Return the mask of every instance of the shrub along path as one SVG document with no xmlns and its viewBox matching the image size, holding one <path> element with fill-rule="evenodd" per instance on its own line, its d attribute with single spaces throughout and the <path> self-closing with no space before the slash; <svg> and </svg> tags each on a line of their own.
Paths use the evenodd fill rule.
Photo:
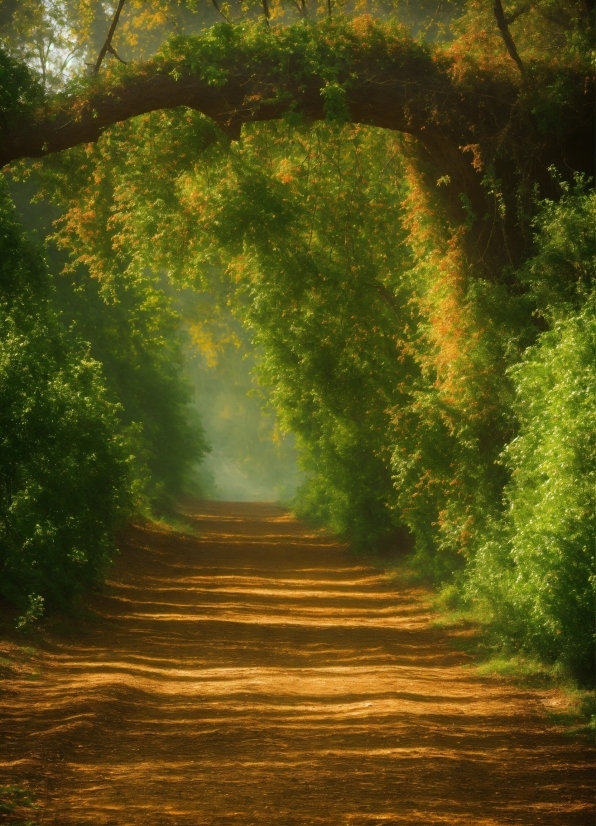
<svg viewBox="0 0 596 826">
<path fill-rule="evenodd" d="M 587 747 L 564 736 L 541 712 L 545 692 L 523 690 L 492 680 L 480 679 L 461 667 L 467 658 L 450 647 L 447 633 L 430 626 L 423 592 L 394 590 L 382 575 L 339 544 L 307 530 L 279 508 L 264 504 L 196 503 L 187 508 L 201 534 L 200 540 L 153 526 L 131 528 L 106 594 L 94 601 L 99 618 L 67 633 L 51 626 L 44 634 L 37 661 L 38 680 L 12 670 L 4 681 L 0 728 L 0 782 L 25 782 L 43 804 L 32 820 L 45 824 L 141 826 L 251 826 L 348 826 L 441 824 L 485 826 L 593 823 L 593 769 Z"/>
</svg>

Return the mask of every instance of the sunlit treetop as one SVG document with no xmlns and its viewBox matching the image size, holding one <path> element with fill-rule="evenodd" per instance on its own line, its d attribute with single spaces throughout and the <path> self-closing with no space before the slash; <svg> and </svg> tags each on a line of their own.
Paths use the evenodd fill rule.
<svg viewBox="0 0 596 826">
<path fill-rule="evenodd" d="M 288 24 L 299 19 L 315 19 L 341 13 L 357 14 L 375 13 L 384 18 L 393 16 L 424 36 L 434 38 L 446 34 L 448 25 L 462 10 L 462 0 L 444 0 L 438 4 L 433 0 L 424 0 L 415 4 L 408 0 L 360 0 L 349 4 L 342 0 L 197 0 L 114 0 L 108 3 L 98 0 L 5 0 L 0 11 L 0 34 L 4 47 L 23 60 L 38 73 L 45 87 L 54 90 L 86 65 L 93 67 L 114 19 L 118 18 L 111 44 L 114 51 L 108 52 L 108 59 L 145 60 L 157 51 L 164 40 L 172 34 L 195 34 L 222 20 L 233 23 L 262 18 L 268 20 L 271 25 Z"/>
<path fill-rule="evenodd" d="M 319 20 L 340 15 L 351 17 L 368 14 L 382 20 L 393 19 L 405 25 L 413 36 L 429 41 L 457 41 L 460 50 L 484 55 L 491 59 L 510 50 L 511 43 L 521 60 L 568 62 L 573 55 L 591 47 L 591 0 L 540 0 L 530 3 L 521 1 L 488 3 L 475 0 L 362 0 L 225 0 L 21 0 L 5 0 L 0 9 L 0 43 L 9 53 L 27 63 L 48 91 L 56 91 L 75 75 L 95 71 L 98 57 L 109 36 L 109 45 L 105 55 L 106 62 L 147 60 L 158 51 L 165 40 L 172 35 L 196 35 L 217 22 L 239 23 L 261 19 L 271 26 L 287 25 L 300 20 Z"/>
<path fill-rule="evenodd" d="M 86 0 L 48 4 L 30 1 L 4 13 L 5 70 L 14 89 L 7 97 L 16 103 L 0 134 L 0 165 L 26 157 L 39 157 L 97 140 L 114 124 L 158 110 L 188 107 L 209 118 L 231 140 L 241 139 L 243 124 L 283 118 L 304 123 L 320 120 L 358 123 L 408 133 L 426 187 L 440 190 L 445 218 L 450 226 L 466 226 L 469 258 L 484 264 L 487 275 L 516 260 L 529 235 L 520 208 L 525 211 L 535 189 L 549 195 L 550 167 L 593 174 L 593 99 L 590 75 L 592 14 L 582 0 L 542 0 L 530 6 L 505 5 L 495 0 L 491 8 L 471 0 L 463 10 L 450 5 L 451 24 L 438 38 L 435 23 L 439 7 L 423 9 L 415 21 L 404 6 L 369 6 L 369 14 L 331 4 L 317 8 L 283 0 L 230 8 L 216 2 L 187 4 L 120 0 L 110 7 Z M 494 232 L 495 219 L 503 223 L 500 232 Z M 51 14 L 63 23 L 52 25 Z"/>
</svg>

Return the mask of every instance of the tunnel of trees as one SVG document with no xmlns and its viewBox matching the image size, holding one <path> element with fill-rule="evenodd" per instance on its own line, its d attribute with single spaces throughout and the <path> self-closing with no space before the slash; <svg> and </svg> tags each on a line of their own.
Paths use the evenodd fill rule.
<svg viewBox="0 0 596 826">
<path fill-rule="evenodd" d="M 407 548 L 412 568 L 485 613 L 499 643 L 557 663 L 588 683 L 594 667 L 594 563 L 596 524 L 596 317 L 593 168 L 594 162 L 593 8 L 589 0 L 390 2 L 344 6 L 329 0 L 319 8 L 306 1 L 200 5 L 172 0 L 128 0 L 111 6 L 84 0 L 5 3 L 0 16 L 0 158 L 5 170 L 0 213 L 0 451 L 0 593 L 33 618 L 47 606 L 63 606 L 100 581 L 114 553 L 114 532 L 132 513 L 174 500 L 192 484 L 193 469 L 209 450 L 182 372 L 181 320 L 170 286 L 207 294 L 239 320 L 259 352 L 257 371 L 283 430 L 293 433 L 306 478 L 293 505 L 298 513 L 348 539 L 355 548 Z M 54 269 L 20 224 L 10 197 L 18 183 L 54 208 Z"/>
</svg>

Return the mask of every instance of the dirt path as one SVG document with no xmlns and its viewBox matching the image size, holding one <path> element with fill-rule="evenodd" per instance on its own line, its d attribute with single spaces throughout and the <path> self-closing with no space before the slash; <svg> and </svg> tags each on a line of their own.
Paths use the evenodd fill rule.
<svg viewBox="0 0 596 826">
<path fill-rule="evenodd" d="M 35 822 L 75 826 L 197 826 L 223 824 L 230 826 L 349 826 L 441 824 L 479 826 L 593 824 L 593 768 L 586 747 L 568 740 L 541 716 L 539 694 L 475 677 L 460 667 L 466 657 L 450 649 L 445 633 L 430 627 L 421 594 L 391 590 L 381 575 L 337 544 L 309 532 L 275 506 L 200 502 L 193 516 L 203 537 L 199 540 L 155 528 L 132 529 L 106 595 L 95 602 L 101 618 L 70 634 L 51 632 L 38 655 L 40 679 L 5 679 L 0 724 L 0 782 L 25 781 L 44 804 Z"/>
</svg>

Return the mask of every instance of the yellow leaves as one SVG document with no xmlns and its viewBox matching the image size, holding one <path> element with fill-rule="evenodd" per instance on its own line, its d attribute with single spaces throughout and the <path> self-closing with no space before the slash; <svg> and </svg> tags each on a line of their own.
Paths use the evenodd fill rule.
<svg viewBox="0 0 596 826">
<path fill-rule="evenodd" d="M 210 326 L 208 321 L 198 321 L 189 325 L 189 331 L 192 347 L 201 354 L 207 366 L 212 369 L 216 369 L 227 345 L 231 345 L 238 349 L 242 347 L 242 343 L 237 335 L 234 331 L 220 327 L 214 329 Z"/>
<path fill-rule="evenodd" d="M 279 426 L 277 419 L 274 424 L 273 429 L 271 435 L 271 440 L 276 447 L 280 447 L 283 444 L 284 438 Z"/>
<path fill-rule="evenodd" d="M 207 366 L 213 368 L 217 367 L 218 357 L 220 350 L 215 341 L 212 332 L 206 329 L 204 324 L 200 322 L 189 327 L 190 338 L 192 345 L 203 357 Z"/>
<path fill-rule="evenodd" d="M 300 167 L 292 160 L 288 158 L 282 158 L 278 164 L 278 170 L 274 173 L 274 177 L 282 183 L 285 184 L 289 184 L 295 180 L 295 173 L 299 172 Z"/>
</svg>

